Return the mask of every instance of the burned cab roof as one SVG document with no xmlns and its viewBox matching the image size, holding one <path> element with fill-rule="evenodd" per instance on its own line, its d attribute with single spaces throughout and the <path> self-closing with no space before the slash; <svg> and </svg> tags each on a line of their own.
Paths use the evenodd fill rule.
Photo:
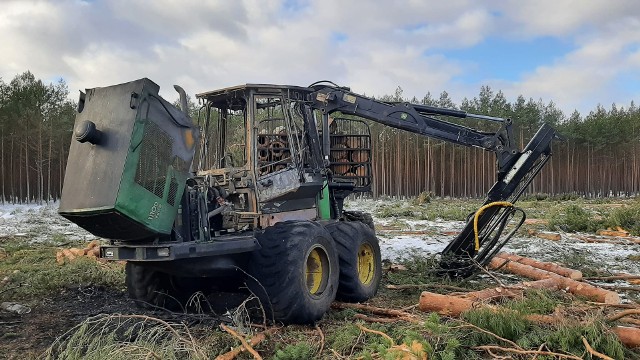
<svg viewBox="0 0 640 360">
<path fill-rule="evenodd" d="M 263 84 L 246 84 L 218 89 L 197 94 L 196 95 L 197 98 L 207 100 L 214 103 L 226 101 L 233 98 L 245 98 L 250 92 L 254 92 L 257 94 L 281 94 L 282 91 L 291 90 L 298 92 L 307 93 L 313 91 L 311 88 L 287 85 Z"/>
</svg>

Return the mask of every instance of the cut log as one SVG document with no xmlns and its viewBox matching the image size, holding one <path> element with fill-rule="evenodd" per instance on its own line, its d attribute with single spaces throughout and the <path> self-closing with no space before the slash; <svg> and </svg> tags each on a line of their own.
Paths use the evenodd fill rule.
<svg viewBox="0 0 640 360">
<path fill-rule="evenodd" d="M 548 225 L 549 221 L 544 219 L 541 219 L 527 218 L 524 223 L 526 225 Z"/>
<path fill-rule="evenodd" d="M 56 263 L 59 265 L 63 265 L 64 263 L 64 259 L 65 257 L 62 250 L 56 252 Z"/>
<path fill-rule="evenodd" d="M 563 288 L 563 279 L 559 277 L 551 277 L 546 279 L 529 282 L 523 282 L 522 285 L 527 288 L 536 289 L 542 289 L 557 290 Z"/>
<path fill-rule="evenodd" d="M 98 240 L 93 240 L 87 245 L 86 249 L 91 249 L 95 247 L 99 247 L 100 243 Z"/>
<path fill-rule="evenodd" d="M 497 256 L 497 257 L 513 261 L 540 269 L 548 271 L 575 280 L 582 280 L 582 274 L 580 271 L 560 266 L 560 265 L 550 262 L 544 262 L 535 260 L 530 258 L 524 257 L 518 255 L 501 252 Z"/>
<path fill-rule="evenodd" d="M 499 311 L 515 313 L 515 311 L 499 307 L 488 305 L 478 302 L 449 295 L 444 295 L 428 292 L 423 292 L 420 298 L 419 309 L 426 312 L 436 312 L 442 315 L 454 317 L 460 316 L 463 312 L 480 308 L 489 309 L 497 312 Z M 525 315 L 524 318 L 533 322 L 545 324 L 555 324 L 561 321 L 558 317 L 551 315 L 545 315 L 534 314 L 530 315 Z"/>
<path fill-rule="evenodd" d="M 560 275 L 551 272 L 535 268 L 531 266 L 512 261 L 498 257 L 494 257 L 491 261 L 489 265 L 489 269 L 501 269 L 512 273 L 518 275 L 528 278 L 536 280 L 540 280 L 547 279 L 553 277 L 559 276 Z"/>
<path fill-rule="evenodd" d="M 611 329 L 618 337 L 622 343 L 626 346 L 630 348 L 635 348 L 640 346 L 640 329 L 635 327 L 616 326 Z"/>
<path fill-rule="evenodd" d="M 457 317 L 464 312 L 474 308 L 477 308 L 487 306 L 469 299 L 458 298 L 458 297 L 428 292 L 421 292 L 419 303 L 419 309 L 426 312 L 436 312 L 442 315 Z"/>
<path fill-rule="evenodd" d="M 537 280 L 541 280 L 551 278 L 559 278 L 562 283 L 562 288 L 575 295 L 583 296 L 599 302 L 610 304 L 620 304 L 620 298 L 618 294 L 612 291 L 605 290 L 591 285 L 567 278 L 545 270 L 535 268 L 531 266 L 512 261 L 505 264 L 506 259 L 495 257 L 488 266 L 492 269 L 500 268 L 515 274 Z"/>
<path fill-rule="evenodd" d="M 577 281 L 568 279 L 564 281 L 563 286 L 567 292 L 571 293 L 575 295 L 583 296 L 587 298 L 608 304 L 620 304 L 620 297 L 618 293 L 600 288 L 592 285 Z"/>
<path fill-rule="evenodd" d="M 64 256 L 70 260 L 73 260 L 77 257 L 68 249 L 63 249 L 62 251 Z"/>
<path fill-rule="evenodd" d="M 537 231 L 529 228 L 528 233 L 531 236 L 535 236 L 544 239 L 553 241 L 557 241 L 561 240 L 561 236 L 559 233 L 543 232 Z"/>
<path fill-rule="evenodd" d="M 629 232 L 623 230 L 623 231 L 607 229 L 608 230 L 599 230 L 595 233 L 598 235 L 606 236 L 619 237 L 627 237 L 630 235 Z"/>
<path fill-rule="evenodd" d="M 86 255 L 85 249 L 71 248 L 68 250 L 73 254 L 78 257 L 82 257 L 82 256 Z"/>
<path fill-rule="evenodd" d="M 466 299 L 477 301 L 491 299 L 516 298 L 523 297 L 525 288 L 536 289 L 554 289 L 556 290 L 562 288 L 563 280 L 558 277 L 551 277 L 551 278 L 529 282 L 524 282 L 507 287 L 499 287 L 491 288 L 470 292 L 461 296 Z"/>
<path fill-rule="evenodd" d="M 477 291 L 470 292 L 462 296 L 463 298 L 475 301 L 493 299 L 518 298 L 524 297 L 524 291 L 520 289 L 513 289 L 507 288 L 500 286 L 501 287 L 490 288 Z"/>
</svg>

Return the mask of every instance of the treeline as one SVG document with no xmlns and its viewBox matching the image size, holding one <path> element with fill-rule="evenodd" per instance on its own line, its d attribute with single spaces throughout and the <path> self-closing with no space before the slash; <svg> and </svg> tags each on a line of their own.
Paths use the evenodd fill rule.
<svg viewBox="0 0 640 360">
<path fill-rule="evenodd" d="M 8 83 L 0 80 L 0 203 L 10 202 L 14 203 L 54 201 L 60 197 L 75 114 L 75 104 L 68 100 L 68 90 L 65 82 L 61 80 L 54 84 L 46 84 L 28 71 L 17 76 Z"/>
<path fill-rule="evenodd" d="M 640 193 L 640 110 L 633 102 L 627 106 L 605 108 L 599 105 L 583 117 L 577 111 L 567 116 L 552 102 L 547 103 L 522 96 L 511 102 L 502 93 L 484 85 L 476 98 L 465 99 L 459 104 L 454 103 L 445 91 L 435 98 L 429 93 L 421 99 L 405 99 L 399 87 L 393 95 L 382 97 L 386 101 L 403 101 L 464 110 L 468 112 L 513 119 L 515 137 L 521 149 L 543 122 L 555 126 L 564 139 L 554 142 L 552 159 L 530 187 L 529 192 L 554 195 L 567 193 L 590 197 L 631 196 Z M 68 99 L 69 91 L 63 79 L 54 84 L 47 84 L 28 71 L 7 82 L 0 79 L 0 203 L 56 201 L 60 196 L 75 115 L 76 104 Z M 495 180 L 495 157 L 493 153 L 473 148 L 458 146 L 376 124 L 371 122 L 373 144 L 374 196 L 415 196 L 426 191 L 438 196 L 467 197 L 483 197 Z M 450 120 L 481 130 L 496 131 L 496 124 L 473 120 Z"/>
<path fill-rule="evenodd" d="M 568 194 L 591 197 L 626 196 L 636 196 L 640 190 L 640 110 L 633 102 L 626 107 L 619 107 L 614 104 L 608 109 L 599 105 L 585 116 L 575 111 L 567 117 L 554 103 L 520 96 L 513 102 L 509 102 L 501 91 L 495 92 L 488 86 L 483 86 L 478 96 L 455 104 L 445 91 L 436 99 L 429 93 L 422 99 L 406 99 L 402 97 L 402 91 L 399 87 L 393 96 L 384 96 L 383 101 L 404 101 L 428 105 L 460 109 L 472 113 L 514 119 L 514 134 L 519 147 L 523 148 L 543 123 L 549 123 L 557 129 L 562 138 L 554 142 L 552 159 L 534 181 L 528 193 L 542 193 L 551 195 Z M 458 146 L 372 123 L 374 181 L 373 196 L 415 196 L 425 191 L 438 196 L 467 197 L 483 197 L 495 181 L 496 164 L 493 153 L 474 148 Z M 493 131 L 497 129 L 496 124 L 475 120 L 448 120 L 482 130 Z"/>
</svg>

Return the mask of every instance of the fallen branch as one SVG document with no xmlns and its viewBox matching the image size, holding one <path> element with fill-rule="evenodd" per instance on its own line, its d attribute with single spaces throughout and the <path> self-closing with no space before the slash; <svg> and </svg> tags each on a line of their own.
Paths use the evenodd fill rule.
<svg viewBox="0 0 640 360">
<path fill-rule="evenodd" d="M 608 285 L 596 284 L 591 282 L 587 282 L 590 284 L 597 287 L 610 290 L 619 291 L 633 291 L 640 292 L 640 287 L 636 286 L 628 286 Z"/>
<path fill-rule="evenodd" d="M 457 320 L 462 323 L 464 324 L 453 328 L 471 328 L 475 330 L 491 336 L 497 339 L 509 344 L 514 347 L 518 349 L 522 349 L 522 347 L 521 347 L 514 342 L 508 339 L 501 337 L 494 333 L 462 320 Z"/>
<path fill-rule="evenodd" d="M 632 309 L 636 309 L 640 308 L 640 304 L 606 304 L 595 302 L 587 301 L 586 304 L 593 306 L 604 307 L 615 308 Z"/>
<path fill-rule="evenodd" d="M 587 340 L 583 335 L 582 337 L 582 341 L 586 349 L 592 356 L 597 357 L 604 360 L 614 360 L 614 359 L 593 349 L 590 345 Z"/>
<path fill-rule="evenodd" d="M 240 335 L 236 332 L 225 325 L 221 323 L 220 327 L 225 331 L 230 334 L 234 337 L 241 341 L 242 345 L 239 347 L 217 357 L 216 360 L 232 360 L 238 355 L 245 350 L 252 354 L 255 359 L 260 360 L 263 358 L 251 347 L 258 344 L 265 339 L 264 332 L 258 334 L 251 339 L 251 344 L 247 343 L 244 337 Z"/>
<path fill-rule="evenodd" d="M 356 314 L 355 313 L 354 318 L 365 321 L 365 322 L 376 323 L 393 323 L 404 320 L 404 318 L 398 317 L 391 318 L 377 317 L 368 316 L 364 314 Z"/>
<path fill-rule="evenodd" d="M 479 350 L 483 350 L 489 352 L 493 350 L 519 354 L 526 355 L 532 355 L 553 356 L 559 358 L 567 359 L 582 360 L 582 358 L 577 356 L 547 351 L 531 350 L 522 350 L 515 348 L 506 348 L 494 345 L 483 345 L 473 347 L 473 349 Z"/>
<path fill-rule="evenodd" d="M 628 324 L 633 325 L 636 327 L 639 327 L 640 325 L 640 320 L 633 318 L 624 318 L 619 320 L 621 321 Z"/>
<path fill-rule="evenodd" d="M 320 348 L 318 352 L 319 356 L 323 351 L 325 343 L 325 338 L 323 333 L 320 327 L 319 327 L 316 323 L 315 328 L 318 332 L 320 336 L 321 343 Z"/>
<path fill-rule="evenodd" d="M 392 309 L 382 308 L 366 305 L 360 304 L 337 302 L 335 302 L 330 306 L 335 309 L 353 309 L 366 311 L 375 314 L 380 315 L 402 317 L 411 318 L 415 317 L 411 314 L 403 311 Z"/>
<path fill-rule="evenodd" d="M 375 330 L 369 329 L 360 324 L 356 324 L 362 331 L 379 335 L 390 341 L 391 345 L 391 346 L 395 346 L 395 343 L 393 339 L 388 335 L 383 332 Z"/>
<path fill-rule="evenodd" d="M 640 309 L 632 309 L 628 310 L 625 310 L 609 316 L 606 319 L 606 321 L 611 322 L 618 320 L 627 316 L 640 314 Z"/>
<path fill-rule="evenodd" d="M 407 284 L 405 285 L 386 285 L 386 288 L 392 290 L 418 289 L 427 288 L 433 288 L 446 290 L 466 292 L 470 291 L 470 289 L 449 285 L 443 284 Z"/>
<path fill-rule="evenodd" d="M 606 276 L 585 277 L 584 280 L 606 281 L 627 280 L 635 280 L 640 279 L 640 275 L 622 274 L 616 274 L 618 275 Z"/>
</svg>

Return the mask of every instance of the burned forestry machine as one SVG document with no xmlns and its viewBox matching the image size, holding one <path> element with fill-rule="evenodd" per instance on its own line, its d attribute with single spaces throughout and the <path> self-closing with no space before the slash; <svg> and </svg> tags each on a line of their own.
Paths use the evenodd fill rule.
<svg viewBox="0 0 640 360">
<path fill-rule="evenodd" d="M 465 278 L 487 263 L 524 222 L 525 214 L 513 205 L 549 159 L 555 130 L 544 124 L 522 151 L 514 146 L 510 120 L 409 103 L 390 103 L 363 96 L 329 82 L 319 82 L 307 87 L 249 84 L 196 94 L 201 105 L 196 125 L 187 113 L 186 93 L 176 85 L 181 99 L 179 108 L 159 97 L 159 87 L 147 79 L 81 92 L 59 213 L 95 235 L 110 240 L 99 251 L 104 260 L 126 260 L 126 283 L 129 295 L 139 306 L 175 308 L 183 305 L 194 292 L 215 290 L 244 283 L 258 298 L 268 318 L 286 323 L 310 323 L 322 317 L 334 299 L 353 302 L 363 302 L 376 294 L 382 273 L 380 250 L 370 214 L 342 209 L 345 198 L 354 193 L 372 190 L 371 135 L 366 120 L 461 145 L 478 147 L 497 154 L 497 181 L 489 191 L 484 205 L 469 217 L 463 231 L 442 251 L 439 274 Z M 497 132 L 486 132 L 453 123 L 446 118 L 472 118 L 496 123 Z"/>
</svg>

